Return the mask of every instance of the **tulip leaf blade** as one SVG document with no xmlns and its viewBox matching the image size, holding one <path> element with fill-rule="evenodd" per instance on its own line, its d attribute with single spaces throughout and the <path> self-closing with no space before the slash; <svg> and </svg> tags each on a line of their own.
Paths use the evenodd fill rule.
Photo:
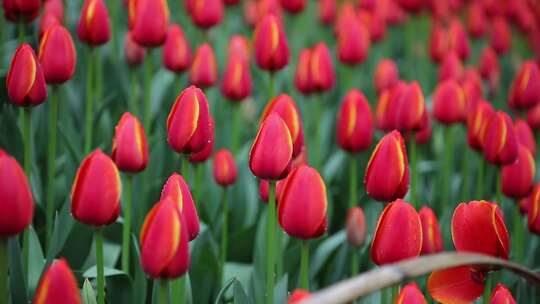
<svg viewBox="0 0 540 304">
<path fill-rule="evenodd" d="M 251 302 L 248 297 L 241 283 L 237 280 L 235 280 L 234 283 L 234 304 L 251 304 Z"/>
<path fill-rule="evenodd" d="M 89 280 L 87 279 L 86 279 L 83 285 L 82 296 L 83 294 L 83 303 L 86 304 L 97 304 L 95 292 Z"/>
</svg>

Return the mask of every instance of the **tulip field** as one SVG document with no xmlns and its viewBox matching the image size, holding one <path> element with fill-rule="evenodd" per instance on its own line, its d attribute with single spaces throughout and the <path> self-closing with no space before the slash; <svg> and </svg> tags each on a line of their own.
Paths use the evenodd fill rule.
<svg viewBox="0 0 540 304">
<path fill-rule="evenodd" d="M 540 178 L 536 170 L 540 123 L 540 0 L 251 0 L 0 0 L 0 297 L 0 304 L 203 304 L 212 303 L 257 304 L 373 303 L 382 304 L 540 303 Z"/>
</svg>

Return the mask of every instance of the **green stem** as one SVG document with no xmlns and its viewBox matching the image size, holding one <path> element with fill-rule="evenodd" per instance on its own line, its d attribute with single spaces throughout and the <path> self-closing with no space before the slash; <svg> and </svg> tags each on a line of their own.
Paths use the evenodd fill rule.
<svg viewBox="0 0 540 304">
<path fill-rule="evenodd" d="M 513 231 L 512 236 L 514 237 L 514 241 L 515 255 L 514 260 L 519 263 L 524 263 L 523 248 L 525 246 L 524 241 L 524 230 L 522 224 L 522 220 L 519 205 L 511 203 L 512 204 L 511 209 L 512 207 L 514 211 L 513 218 Z"/>
<path fill-rule="evenodd" d="M 417 146 L 416 141 L 414 135 L 414 133 L 411 133 L 411 136 L 409 140 L 410 144 L 410 156 L 411 162 L 410 166 L 411 176 L 411 187 L 410 189 L 411 193 L 411 197 L 412 203 L 415 208 L 419 208 L 419 205 L 417 197 L 417 179 L 418 175 L 417 166 Z"/>
<path fill-rule="evenodd" d="M 137 99 L 137 89 L 138 87 L 137 74 L 135 70 L 132 70 L 130 74 L 130 107 L 131 107 L 130 111 L 136 115 L 140 115 L 139 103 Z"/>
<path fill-rule="evenodd" d="M 117 28 L 118 24 L 118 20 L 117 19 L 119 16 L 118 10 L 120 1 L 119 1 L 114 0 L 109 2 L 109 4 L 111 8 L 111 20 L 112 38 L 113 58 L 117 63 L 118 61 L 118 55 L 119 57 L 118 48 L 118 43 L 117 34 L 121 32 Z"/>
<path fill-rule="evenodd" d="M 25 25 L 22 21 L 18 23 L 18 38 L 19 44 L 23 44 L 25 41 Z"/>
<path fill-rule="evenodd" d="M 224 281 L 224 276 L 225 266 L 227 258 L 227 253 L 228 231 L 228 216 L 227 193 L 227 188 L 223 188 L 222 205 L 222 216 L 221 239 L 221 248 L 220 252 L 221 270 L 221 283 L 225 282 Z"/>
<path fill-rule="evenodd" d="M 477 199 L 482 199 L 484 194 L 483 192 L 484 188 L 485 168 L 485 162 L 484 160 L 480 155 L 478 165 L 479 165 L 478 170 L 478 175 L 477 180 L 478 180 L 476 196 Z"/>
<path fill-rule="evenodd" d="M 321 141 L 322 139 L 320 126 L 322 121 L 322 99 L 320 94 L 316 94 L 317 98 L 313 103 L 313 110 L 311 114 L 312 123 L 313 137 L 315 141 L 315 145 L 313 148 L 314 160 L 314 164 L 315 168 L 320 169 L 319 167 L 321 160 Z"/>
<path fill-rule="evenodd" d="M 158 293 L 156 298 L 155 296 L 155 300 L 157 300 L 157 304 L 168 304 L 169 302 L 168 282 L 166 279 L 160 279 L 156 280 L 156 284 L 158 284 L 157 293 Z"/>
<path fill-rule="evenodd" d="M 189 155 L 186 154 L 185 157 L 181 153 L 180 157 L 181 161 L 181 174 L 183 177 L 186 183 L 189 185 Z"/>
<path fill-rule="evenodd" d="M 23 129 L 24 151 L 24 170 L 26 174 L 29 181 L 31 180 L 31 140 L 32 142 L 31 133 L 32 126 L 31 124 L 32 120 L 31 115 L 31 107 L 25 107 L 23 113 Z"/>
<path fill-rule="evenodd" d="M 8 269 L 9 264 L 8 259 L 9 259 L 8 254 L 8 238 L 0 238 L 0 304 L 8 304 L 9 300 L 9 292 Z"/>
<path fill-rule="evenodd" d="M 269 72 L 268 93 L 268 101 L 270 101 L 274 96 L 275 93 L 274 89 L 275 91 L 274 85 L 275 87 L 275 81 L 274 72 Z"/>
<path fill-rule="evenodd" d="M 387 304 L 391 302 L 388 302 L 388 294 L 387 289 L 380 289 L 380 294 L 381 294 L 380 296 L 381 302 L 379 303 L 383 304 Z"/>
<path fill-rule="evenodd" d="M 92 131 L 94 127 L 93 124 L 93 110 L 94 98 L 93 94 L 94 90 L 93 84 L 94 76 L 93 74 L 95 58 L 95 49 L 91 47 L 88 51 L 87 60 L 86 90 L 86 98 L 85 121 L 85 133 L 84 154 L 86 155 L 90 152 L 92 144 Z"/>
<path fill-rule="evenodd" d="M 496 198 L 497 202 L 502 209 L 503 199 L 501 183 L 502 184 L 501 180 L 502 178 L 502 173 L 500 168 L 496 168 L 497 172 L 496 170 Z"/>
<path fill-rule="evenodd" d="M 133 176 L 130 174 L 128 174 L 125 179 L 124 198 L 125 203 L 124 210 L 123 240 L 122 245 L 122 270 L 127 274 L 129 274 L 130 262 L 130 242 L 132 214 L 132 192 Z"/>
<path fill-rule="evenodd" d="M 484 292 L 483 297 L 483 302 L 484 304 L 488 304 L 490 299 L 491 293 L 493 286 L 493 274 L 487 274 L 487 278 L 486 279 Z"/>
<path fill-rule="evenodd" d="M 444 154 L 443 173 L 442 184 L 442 188 L 441 199 L 442 207 L 439 211 L 447 207 L 450 200 L 450 187 L 451 177 L 450 179 L 452 167 L 453 148 L 452 127 L 446 127 L 444 131 L 444 139 L 446 142 Z"/>
<path fill-rule="evenodd" d="M 470 187 L 469 182 L 469 161 L 470 153 L 469 148 L 465 146 L 464 149 L 463 161 L 462 174 L 462 196 L 461 200 L 466 202 L 469 198 Z"/>
<path fill-rule="evenodd" d="M 275 195 L 275 189 L 276 183 L 270 180 L 269 185 L 268 213 L 267 224 L 267 240 L 266 275 L 266 304 L 273 304 L 274 284 L 274 268 L 275 264 L 274 260 L 275 242 L 275 229 L 276 231 L 275 222 L 276 218 Z"/>
<path fill-rule="evenodd" d="M 358 186 L 357 177 L 357 161 L 355 155 L 351 154 L 351 160 L 349 170 L 350 168 L 349 175 L 349 183 L 350 181 L 349 188 L 349 208 L 353 207 L 358 203 L 357 198 L 357 184 Z"/>
<path fill-rule="evenodd" d="M 47 175 L 46 198 L 46 229 L 47 249 L 50 247 L 52 239 L 53 221 L 55 205 L 54 200 L 54 187 L 56 164 L 56 149 L 58 105 L 58 87 L 54 86 L 53 85 L 50 99 L 48 123 L 48 143 L 47 166 Z"/>
<path fill-rule="evenodd" d="M 103 228 L 96 228 L 95 235 L 95 244 L 97 268 L 97 284 L 98 300 L 98 304 L 105 304 L 105 280 L 104 273 L 103 238 Z"/>
<path fill-rule="evenodd" d="M 351 277 L 353 277 L 357 275 L 359 270 L 359 256 L 357 252 L 356 253 L 356 248 L 351 246 L 352 255 L 351 256 Z"/>
<path fill-rule="evenodd" d="M 398 284 L 391 287 L 391 295 L 392 301 L 390 302 L 395 303 L 396 301 L 396 299 L 399 293 L 400 287 L 400 285 Z"/>
<path fill-rule="evenodd" d="M 301 261 L 300 270 L 301 284 L 300 286 L 302 289 L 309 290 L 309 245 L 308 240 L 304 240 L 302 241 L 301 252 Z"/>
<path fill-rule="evenodd" d="M 186 294 L 188 275 L 187 273 L 182 276 L 172 281 L 171 287 L 172 295 L 172 303 L 187 303 L 186 300 Z"/>
<path fill-rule="evenodd" d="M 240 126 L 241 115 L 240 110 L 241 110 L 240 105 L 238 102 L 231 102 L 231 108 L 233 119 L 232 129 L 231 136 L 232 140 L 231 143 L 231 147 L 233 155 L 237 153 L 238 149 L 238 142 L 241 136 L 240 135 L 241 131 Z"/>
<path fill-rule="evenodd" d="M 201 181 L 203 173 L 204 165 L 202 164 L 197 164 L 194 168 L 195 174 L 194 183 L 193 187 L 194 189 L 194 199 L 196 207 L 196 209 L 200 212 L 201 212 L 200 207 L 200 201 Z"/>
<path fill-rule="evenodd" d="M 153 67 L 152 66 L 152 49 L 149 47 L 144 65 L 145 67 L 145 79 L 144 84 L 145 89 L 144 110 L 143 120 L 144 122 L 144 126 L 146 129 L 146 134 L 151 135 L 151 127 L 152 119 L 151 115 L 152 95 L 152 80 L 153 76 L 152 71 Z"/>
</svg>

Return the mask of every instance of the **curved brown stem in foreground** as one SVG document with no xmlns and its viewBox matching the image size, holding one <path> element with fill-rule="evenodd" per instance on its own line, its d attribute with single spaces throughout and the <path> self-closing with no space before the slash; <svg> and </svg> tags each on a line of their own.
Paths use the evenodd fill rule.
<svg viewBox="0 0 540 304">
<path fill-rule="evenodd" d="M 468 253 L 445 252 L 437 254 L 410 259 L 371 270 L 364 273 L 354 278 L 348 279 L 314 293 L 301 304 L 334 304 L 347 303 L 376 291 L 396 284 L 404 280 L 414 278 L 438 270 L 460 266 L 469 265 L 474 265 L 493 266 L 507 269 L 511 271 L 532 283 L 540 287 L 540 273 L 533 272 L 519 264 L 485 255 Z"/>
</svg>

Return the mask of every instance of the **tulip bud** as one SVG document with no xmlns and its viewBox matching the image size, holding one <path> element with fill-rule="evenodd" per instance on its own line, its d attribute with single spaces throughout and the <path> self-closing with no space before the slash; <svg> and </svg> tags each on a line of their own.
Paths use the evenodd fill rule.
<svg viewBox="0 0 540 304">
<path fill-rule="evenodd" d="M 190 86 L 182 91 L 173 105 L 167 119 L 167 140 L 170 146 L 178 153 L 193 153 L 200 152 L 209 144 L 212 130 L 208 102 L 203 92 L 198 88 L 194 86 Z"/>
<path fill-rule="evenodd" d="M 337 9 L 337 5 L 336 0 L 319 0 L 318 4 L 319 20 L 324 24 L 330 24 L 335 20 Z"/>
<path fill-rule="evenodd" d="M 443 244 L 442 237 L 438 221 L 436 216 L 432 209 L 428 207 L 422 207 L 419 212 L 419 215 L 422 226 L 423 241 L 421 254 L 423 255 L 437 253 L 443 251 Z"/>
<path fill-rule="evenodd" d="M 386 21 L 383 15 L 380 10 L 376 10 L 370 11 L 362 9 L 359 13 L 360 20 L 366 27 L 370 36 L 370 41 L 374 43 L 381 41 L 385 37 L 386 33 Z"/>
<path fill-rule="evenodd" d="M 492 293 L 489 302 L 491 304 L 516 304 L 516 300 L 513 297 L 509 289 L 502 284 L 498 283 Z"/>
<path fill-rule="evenodd" d="M 367 230 L 366 225 L 366 221 L 364 213 L 361 207 L 352 207 L 348 212 L 346 220 L 346 224 L 347 240 L 350 245 L 357 248 L 361 247 L 364 243 L 366 239 Z"/>
<path fill-rule="evenodd" d="M 319 43 L 315 45 L 311 54 L 310 65 L 311 80 L 315 91 L 324 92 L 332 89 L 335 83 L 335 73 L 330 52 L 327 46 L 323 43 Z"/>
<path fill-rule="evenodd" d="M 520 119 L 516 119 L 514 123 L 514 128 L 518 143 L 524 146 L 531 152 L 532 156 L 536 156 L 536 141 L 533 132 L 529 126 L 524 120 Z"/>
<path fill-rule="evenodd" d="M 250 169 L 254 175 L 262 179 L 276 180 L 285 178 L 290 170 L 293 151 L 293 144 L 290 132 L 284 120 L 276 113 L 271 113 L 261 124 L 257 135 L 250 150 L 249 157 L 249 165 Z"/>
<path fill-rule="evenodd" d="M 399 74 L 398 67 L 392 59 L 381 59 L 378 63 L 375 71 L 374 80 L 375 89 L 379 95 L 385 90 L 390 88 L 394 86 L 398 82 L 399 78 Z"/>
<path fill-rule="evenodd" d="M 462 88 L 455 80 L 448 80 L 438 84 L 435 90 L 433 100 L 433 116 L 441 123 L 449 125 L 460 122 L 465 121 L 466 102 L 464 93 Z"/>
<path fill-rule="evenodd" d="M 204 148 L 200 151 L 195 153 L 191 153 L 189 157 L 189 161 L 192 163 L 202 163 L 209 159 L 211 156 L 214 148 L 215 138 L 215 125 L 214 121 L 212 117 L 210 117 L 210 128 L 209 135 L 210 133 L 209 139 Z"/>
<path fill-rule="evenodd" d="M 190 70 L 190 82 L 194 85 L 200 87 L 209 87 L 213 85 L 217 81 L 217 77 L 218 73 L 216 60 L 213 48 L 209 44 L 205 43 L 197 48 Z"/>
<path fill-rule="evenodd" d="M 337 119 L 336 134 L 337 142 L 342 149 L 352 153 L 359 152 L 367 149 L 371 146 L 373 135 L 373 130 L 372 113 L 366 98 L 358 89 L 352 89 L 346 95 L 338 113 Z"/>
<path fill-rule="evenodd" d="M 110 40 L 111 34 L 109 13 L 103 0 L 85 0 L 83 6 L 80 20 L 79 21 L 77 29 L 77 33 L 80 40 L 92 46 L 96 46 L 104 44 Z"/>
<path fill-rule="evenodd" d="M 4 151 L 0 149 L 0 238 L 4 239 L 21 233 L 32 221 L 34 210 L 34 203 L 29 183 L 27 177 L 15 158 L 9 155 Z"/>
<path fill-rule="evenodd" d="M 65 259 L 60 259 L 52 262 L 48 269 L 43 274 L 35 293 L 33 303 L 38 304 L 50 304 L 63 303 L 78 304 L 82 303 L 79 289 L 77 285 L 77 281 L 70 267 Z"/>
<path fill-rule="evenodd" d="M 188 11 L 191 17 L 193 23 L 197 26 L 204 29 L 208 29 L 220 23 L 223 17 L 223 4 L 222 0 L 198 0 L 193 3 L 191 10 Z"/>
<path fill-rule="evenodd" d="M 310 293 L 307 291 L 303 289 L 296 289 L 290 296 L 288 300 L 287 304 L 299 304 L 303 301 L 310 297 Z"/>
<path fill-rule="evenodd" d="M 456 208 L 453 214 L 451 227 L 453 241 L 456 251 L 481 253 L 504 259 L 508 259 L 510 246 L 509 241 L 509 235 L 505 225 L 503 215 L 501 209 L 494 203 L 483 201 L 473 201 L 466 203 L 460 203 Z"/>
<path fill-rule="evenodd" d="M 247 61 L 251 60 L 250 59 L 250 51 L 251 53 L 250 47 L 250 43 L 246 37 L 241 35 L 234 35 L 230 38 L 228 48 L 228 54 L 229 58 L 233 56 L 236 57 L 241 57 Z"/>
<path fill-rule="evenodd" d="M 429 50 L 432 61 L 439 63 L 442 61 L 448 49 L 447 40 L 448 33 L 441 25 L 435 24 L 431 30 L 429 41 Z"/>
<path fill-rule="evenodd" d="M 496 52 L 492 48 L 488 46 L 488 47 L 484 48 L 480 56 L 479 60 L 479 64 L 478 68 L 483 79 L 488 80 L 491 82 L 497 82 L 500 74 L 500 69 L 498 56 Z"/>
<path fill-rule="evenodd" d="M 462 24 L 459 19 L 456 18 L 451 21 L 448 31 L 448 49 L 451 51 L 456 52 L 459 57 L 462 61 L 466 61 L 470 55 L 470 49 L 468 37 Z"/>
<path fill-rule="evenodd" d="M 487 23 L 488 21 L 481 3 L 479 2 L 472 2 L 468 9 L 467 20 L 468 30 L 472 37 L 478 38 L 484 35 L 486 31 L 487 27 Z"/>
<path fill-rule="evenodd" d="M 286 34 L 280 21 L 275 15 L 269 14 L 264 17 L 257 25 L 254 34 L 254 38 L 255 56 L 257 64 L 263 70 L 275 71 L 283 68 L 288 64 L 290 55 Z"/>
<path fill-rule="evenodd" d="M 284 9 L 288 12 L 292 14 L 296 14 L 301 12 L 302 11 L 303 11 L 306 6 L 307 0 L 280 0 L 280 3 L 283 8 Z"/>
<path fill-rule="evenodd" d="M 490 103 L 483 100 L 480 100 L 478 104 L 473 108 L 471 113 L 467 119 L 467 138 L 469 146 L 477 151 L 481 151 L 484 142 L 486 131 L 487 126 L 490 120 L 492 115 L 494 115 L 494 111 Z"/>
<path fill-rule="evenodd" d="M 72 38 L 69 32 L 62 25 L 54 25 L 49 28 L 41 39 L 38 57 L 43 70 L 46 82 L 50 84 L 60 84 L 65 82 L 72 78 L 75 71 L 77 57 L 76 52 Z"/>
<path fill-rule="evenodd" d="M 391 201 L 399 198 L 403 198 L 407 192 L 409 181 L 409 171 L 406 150 L 403 139 L 399 131 L 393 131 L 384 136 L 379 142 L 375 148 L 370 158 L 365 171 L 364 184 L 367 194 L 374 199 L 380 201 Z"/>
<path fill-rule="evenodd" d="M 422 121 L 422 116 L 425 110 L 425 102 L 421 87 L 415 80 L 414 82 L 407 84 L 403 82 L 395 87 L 389 100 L 386 115 L 390 126 L 401 131 L 405 131 L 418 130 Z"/>
<path fill-rule="evenodd" d="M 40 19 L 39 28 L 39 41 L 41 40 L 48 28 L 54 25 L 62 25 L 62 23 L 60 19 L 59 19 L 52 13 L 45 11 L 41 17 Z M 50 2 L 49 0 L 47 3 Z"/>
<path fill-rule="evenodd" d="M 167 1 L 163 0 L 131 0 L 130 7 L 130 30 L 132 31 L 134 41 L 138 44 L 145 47 L 156 47 L 162 45 L 166 39 L 169 20 L 169 11 Z"/>
<path fill-rule="evenodd" d="M 119 170 L 133 173 L 142 171 L 146 168 L 148 161 L 148 149 L 146 137 L 143 127 L 138 118 L 127 112 L 122 115 L 122 116 L 115 129 L 115 134 L 113 140 L 111 157 L 117 166 Z"/>
<path fill-rule="evenodd" d="M 252 89 L 252 80 L 249 62 L 246 58 L 241 56 L 238 54 L 231 54 L 228 58 L 228 62 L 222 78 L 221 91 L 224 96 L 231 100 L 240 101 L 251 95 Z"/>
<path fill-rule="evenodd" d="M 5 18 L 10 21 L 14 23 L 22 22 L 29 23 L 33 21 L 39 14 L 41 4 L 41 0 L 27 0 L 23 1 L 17 0 L 2 0 L 3 7 Z"/>
<path fill-rule="evenodd" d="M 258 0 L 260 1 L 255 1 L 257 2 L 256 11 L 256 19 L 255 21 L 257 22 L 265 17 L 265 16 L 270 15 L 274 15 L 281 22 L 283 19 L 282 12 L 282 8 L 279 2 L 279 0 Z"/>
<path fill-rule="evenodd" d="M 428 304 L 427 303 L 424 296 L 421 291 L 418 287 L 416 283 L 412 282 L 404 286 L 401 290 L 397 298 L 395 303 L 398 304 Z"/>
<path fill-rule="evenodd" d="M 46 0 L 44 4 L 44 14 L 49 13 L 53 15 L 61 22 L 63 22 L 64 18 L 64 5 L 62 0 Z"/>
<path fill-rule="evenodd" d="M 446 55 L 439 68 L 438 73 L 438 79 L 440 83 L 446 80 L 458 80 L 462 77 L 464 68 L 461 61 L 455 52 L 451 52 Z"/>
<path fill-rule="evenodd" d="M 540 103 L 535 106 L 527 111 L 527 122 L 529 126 L 533 129 L 537 129 L 540 128 Z"/>
<path fill-rule="evenodd" d="M 514 80 L 510 89 L 509 98 L 509 104 L 511 108 L 518 109 L 528 109 L 533 107 L 540 102 L 540 86 L 537 85 L 540 81 L 540 72 L 538 67 L 534 61 L 527 61 L 522 64 L 519 71 Z"/>
<path fill-rule="evenodd" d="M 433 272 L 428 278 L 427 283 L 427 289 L 432 298 L 439 303 L 472 303 L 483 294 L 485 281 L 485 275 L 483 272 L 473 269 L 469 266 L 461 266 L 437 271 Z"/>
<path fill-rule="evenodd" d="M 512 163 L 516 160 L 518 153 L 518 146 L 511 118 L 505 112 L 497 111 L 491 117 L 487 125 L 486 125 L 483 145 L 484 157 L 491 163 L 498 165 L 507 165 Z"/>
<path fill-rule="evenodd" d="M 415 142 L 416 140 L 416 144 L 421 145 L 426 143 L 431 139 L 432 135 L 432 131 L 431 122 L 428 114 L 426 110 L 423 116 L 421 125 L 419 130 L 415 132 L 414 137 Z"/>
<path fill-rule="evenodd" d="M 382 265 L 399 261 L 405 259 L 419 256 L 422 248 L 422 226 L 418 214 L 412 205 L 400 199 L 398 199 L 386 205 L 378 220 L 370 250 L 372 261 L 378 265 Z"/>
<path fill-rule="evenodd" d="M 498 16 L 493 19 L 492 24 L 490 43 L 491 47 L 500 55 L 505 54 L 511 47 L 511 36 L 512 38 L 511 30 L 506 20 L 502 17 Z"/>
<path fill-rule="evenodd" d="M 144 60 L 146 53 L 146 49 L 138 44 L 133 40 L 133 36 L 131 32 L 128 32 L 125 37 L 124 53 L 125 59 L 127 63 L 130 67 L 135 67 L 141 64 Z"/>
<path fill-rule="evenodd" d="M 190 45 L 184 34 L 181 27 L 175 23 L 169 26 L 166 38 L 165 44 L 164 44 L 162 56 L 163 64 L 169 71 L 176 73 L 181 73 L 190 67 L 192 58 L 192 53 Z"/>
<path fill-rule="evenodd" d="M 99 148 L 85 158 L 78 169 L 72 186 L 71 195 L 71 210 L 73 217 L 84 224 L 96 226 L 104 226 L 115 222 L 120 212 L 121 181 L 118 169 L 110 157 L 104 154 Z"/>
<path fill-rule="evenodd" d="M 327 196 L 325 183 L 319 173 L 313 168 L 306 165 L 301 165 L 292 170 L 287 179 L 279 195 L 278 212 L 278 217 L 279 223 L 288 235 L 305 240 L 318 237 L 325 233 L 327 228 Z"/>
<path fill-rule="evenodd" d="M 188 233 L 184 218 L 178 211 L 176 204 L 171 199 L 167 198 L 154 205 L 146 217 L 143 225 L 141 229 L 140 239 L 141 255 L 141 264 L 144 271 L 152 278 L 176 278 L 181 276 L 188 271 L 190 263 L 190 257 L 188 239 Z"/>
<path fill-rule="evenodd" d="M 518 198 L 524 197 L 530 193 L 535 175 L 535 161 L 533 156 L 529 150 L 525 146 L 520 144 L 518 150 L 518 156 L 515 162 L 504 166 L 501 169 L 502 180 L 501 178 L 502 191 L 507 197 Z"/>
<path fill-rule="evenodd" d="M 302 50 L 299 55 L 294 81 L 296 89 L 305 95 L 308 95 L 313 92 L 314 88 L 311 71 L 310 72 L 311 64 L 311 55 L 313 51 L 308 48 Z"/>
<path fill-rule="evenodd" d="M 540 182 L 534 186 L 534 187 L 532 192 L 528 200 L 528 224 L 529 230 L 533 233 L 540 234 Z"/>
<path fill-rule="evenodd" d="M 374 114 L 375 118 L 375 123 L 377 128 L 386 132 L 393 130 L 388 119 L 388 106 L 393 93 L 397 86 L 403 85 L 401 81 L 397 81 L 399 82 L 394 86 L 381 92 L 377 101 L 375 112 Z"/>
<path fill-rule="evenodd" d="M 182 176 L 175 172 L 167 180 L 162 190 L 160 198 L 161 201 L 169 199 L 176 203 L 177 208 L 186 224 L 182 227 L 186 228 L 188 237 L 188 241 L 191 241 L 197 237 L 199 233 L 200 227 L 199 219 L 195 204 L 189 188 Z"/>
<path fill-rule="evenodd" d="M 423 0 L 398 0 L 399 5 L 405 9 L 406 10 L 412 13 L 416 13 L 423 9 L 425 5 L 425 1 Z"/>
<path fill-rule="evenodd" d="M 367 58 L 370 45 L 370 37 L 367 28 L 358 20 L 356 16 L 345 16 L 340 18 L 337 30 L 337 41 L 338 57 L 342 64 L 353 65 L 361 63 Z"/>
<path fill-rule="evenodd" d="M 214 157 L 213 166 L 213 173 L 215 181 L 221 186 L 226 187 L 235 183 L 237 178 L 237 167 L 233 156 L 230 151 L 225 149 L 220 149 L 222 150 L 217 151 Z"/>
<path fill-rule="evenodd" d="M 18 47 L 13 56 L 6 79 L 6 87 L 9 98 L 16 106 L 35 106 L 44 102 L 47 97 L 47 91 L 43 71 L 31 46 L 25 43 Z"/>
<path fill-rule="evenodd" d="M 304 145 L 304 139 L 302 122 L 299 109 L 293 99 L 288 94 L 281 94 L 269 102 L 262 113 L 260 122 L 262 122 L 273 113 L 276 113 L 286 124 L 289 130 L 292 142 L 293 142 L 293 151 L 292 158 L 296 158 L 301 152 Z"/>
</svg>

